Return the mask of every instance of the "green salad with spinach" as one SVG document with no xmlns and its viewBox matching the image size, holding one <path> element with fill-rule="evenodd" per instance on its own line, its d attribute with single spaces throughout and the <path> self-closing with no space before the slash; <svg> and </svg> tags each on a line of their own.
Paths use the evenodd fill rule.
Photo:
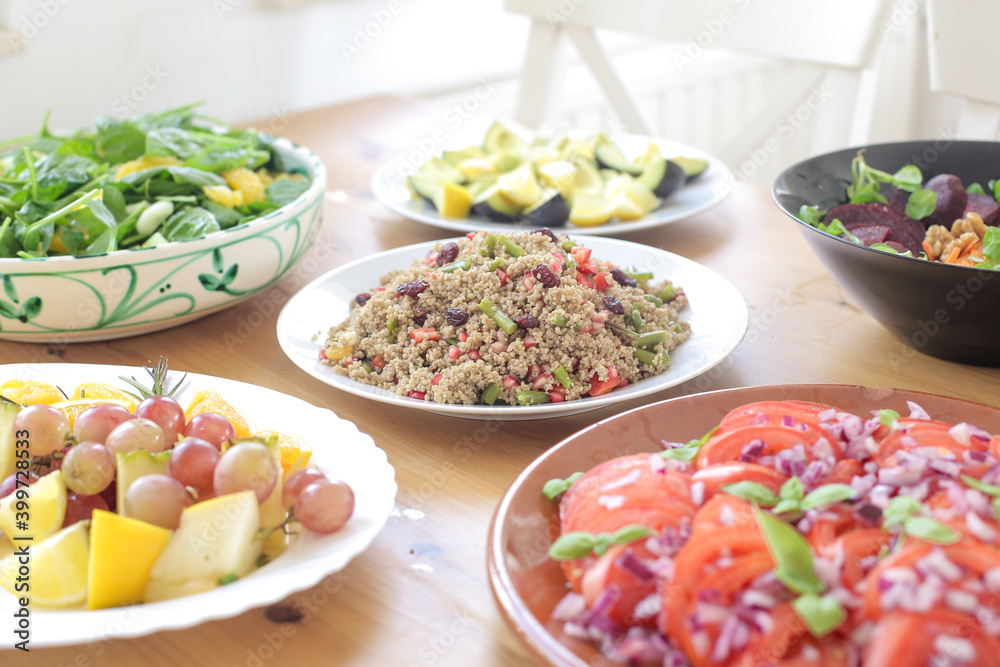
<svg viewBox="0 0 1000 667">
<path fill-rule="evenodd" d="M 30 258 L 98 255 L 120 249 L 146 247 L 198 238 L 210 233 L 238 226 L 294 201 L 310 187 L 309 177 L 288 168 L 260 133 L 252 129 L 233 129 L 214 119 L 196 113 L 197 103 L 174 109 L 121 120 L 98 117 L 95 126 L 62 137 L 48 130 L 48 113 L 38 134 L 0 142 L 0 258 Z"/>
</svg>

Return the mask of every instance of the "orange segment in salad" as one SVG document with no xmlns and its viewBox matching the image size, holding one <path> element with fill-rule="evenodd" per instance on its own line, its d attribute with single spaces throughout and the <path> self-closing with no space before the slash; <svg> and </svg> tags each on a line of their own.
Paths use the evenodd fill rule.
<svg viewBox="0 0 1000 667">
<path fill-rule="evenodd" d="M 23 405 L 50 404 L 63 400 L 65 396 L 54 386 L 44 382 L 31 380 L 11 379 L 0 384 L 0 395 L 9 400 Z"/>
<path fill-rule="evenodd" d="M 248 419 L 237 409 L 224 399 L 216 392 L 208 387 L 198 392 L 194 397 L 185 412 L 185 417 L 188 422 L 196 415 L 210 412 L 219 414 L 227 418 L 233 426 L 237 437 L 245 437 L 251 435 L 252 431 Z"/>
</svg>

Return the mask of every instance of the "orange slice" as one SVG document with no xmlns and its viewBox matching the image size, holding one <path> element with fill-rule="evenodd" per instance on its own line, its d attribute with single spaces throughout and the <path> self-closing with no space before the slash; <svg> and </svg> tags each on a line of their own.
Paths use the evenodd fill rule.
<svg viewBox="0 0 1000 667">
<path fill-rule="evenodd" d="M 63 395 L 54 385 L 38 381 L 14 379 L 0 383 L 0 395 L 9 400 L 23 405 L 44 404 L 51 404 L 65 399 Z"/>
<path fill-rule="evenodd" d="M 244 437 L 251 435 L 252 431 L 247 418 L 238 410 L 212 389 L 206 388 L 198 392 L 193 398 L 191 403 L 185 412 L 185 417 L 189 421 L 196 415 L 207 413 L 217 413 L 227 418 L 232 425 L 237 436 Z"/>
<path fill-rule="evenodd" d="M 94 382 L 89 382 L 78 385 L 70 397 L 71 400 L 84 399 L 110 399 L 114 402 L 119 402 L 133 413 L 138 405 L 138 401 L 130 394 L 122 390 L 104 383 Z"/>
</svg>

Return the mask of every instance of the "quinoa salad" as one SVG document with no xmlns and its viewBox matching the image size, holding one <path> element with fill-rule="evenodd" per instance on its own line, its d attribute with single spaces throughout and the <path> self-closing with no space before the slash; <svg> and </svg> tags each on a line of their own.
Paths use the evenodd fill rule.
<svg viewBox="0 0 1000 667">
<path fill-rule="evenodd" d="M 690 336 L 690 325 L 679 318 L 688 303 L 684 290 L 665 279 L 655 283 L 652 273 L 618 266 L 592 255 L 590 249 L 545 228 L 532 231 L 502 235 L 479 231 L 459 240 L 439 243 L 425 258 L 382 277 L 381 284 L 356 296 L 349 318 L 331 328 L 319 358 L 353 380 L 416 399 L 451 404 L 527 405 L 572 400 L 605 394 L 630 383 L 668 371 L 671 364 L 669 353 Z"/>
</svg>

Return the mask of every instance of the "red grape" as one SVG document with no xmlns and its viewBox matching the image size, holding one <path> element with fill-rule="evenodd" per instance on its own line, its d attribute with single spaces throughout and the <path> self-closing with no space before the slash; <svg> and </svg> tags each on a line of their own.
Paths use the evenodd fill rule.
<svg viewBox="0 0 1000 667">
<path fill-rule="evenodd" d="M 73 492 L 67 493 L 67 504 L 65 516 L 63 524 L 64 528 L 82 520 L 90 519 L 95 509 L 108 510 L 107 504 L 101 495 L 83 495 Z"/>
<path fill-rule="evenodd" d="M 199 499 L 203 499 L 213 492 L 214 478 L 214 472 L 220 457 L 219 451 L 210 442 L 197 438 L 188 438 L 177 444 L 171 451 L 168 466 L 168 474 L 186 486 L 192 487 L 197 491 Z"/>
<path fill-rule="evenodd" d="M 177 442 L 177 437 L 185 426 L 185 416 L 183 408 L 172 398 L 157 394 L 146 399 L 136 408 L 135 416 L 152 420 L 160 426 L 164 433 L 168 442 L 167 449 Z"/>
<path fill-rule="evenodd" d="M 282 493 L 282 501 L 286 510 L 290 509 L 295 503 L 303 489 L 314 482 L 327 479 L 323 473 L 315 468 L 303 468 L 291 474 L 283 484 Z"/>
<path fill-rule="evenodd" d="M 279 467 L 273 455 L 264 445 L 254 442 L 242 442 L 227 449 L 222 455 L 215 469 L 213 478 L 215 495 L 219 496 L 247 490 L 255 491 L 258 502 L 262 502 L 269 496 L 276 485 L 279 473 Z"/>
<path fill-rule="evenodd" d="M 34 457 L 41 457 L 49 455 L 65 446 L 66 442 L 72 431 L 67 418 L 63 412 L 55 408 L 41 404 L 27 406 L 19 411 L 13 421 L 13 428 L 15 432 L 22 431 L 27 432 L 21 434 L 29 443 L 28 447 L 30 454 Z"/>
<path fill-rule="evenodd" d="M 204 413 L 195 416 L 187 423 L 182 432 L 185 437 L 193 437 L 202 439 L 209 442 L 221 450 L 223 444 L 226 440 L 235 438 L 235 432 L 234 428 L 227 418 L 216 413 Z"/>
<path fill-rule="evenodd" d="M 97 494 L 107 488 L 115 478 L 116 472 L 115 456 L 102 444 L 95 442 L 82 442 L 70 448 L 62 462 L 62 471 L 65 484 L 69 490 L 85 495 Z"/>
<path fill-rule="evenodd" d="M 132 414 L 125 407 L 112 403 L 96 405 L 86 410 L 78 416 L 73 426 L 73 433 L 78 441 L 90 441 L 104 444 L 109 434 L 116 426 L 133 418 Z"/>
<path fill-rule="evenodd" d="M 139 449 L 143 449 L 153 453 L 157 453 L 166 450 L 169 446 L 166 436 L 160 426 L 151 420 L 143 418 L 134 418 L 119 425 L 109 434 L 105 443 L 106 448 L 113 453 L 134 451 Z"/>
<path fill-rule="evenodd" d="M 353 514 L 355 503 L 354 495 L 350 486 L 340 481 L 318 481 L 311 484 L 301 491 L 295 506 L 295 516 L 308 530 L 319 533 L 331 533 L 341 529 L 348 521 Z"/>
<path fill-rule="evenodd" d="M 124 509 L 127 516 L 172 530 L 176 529 L 179 525 L 183 509 L 191 505 L 193 500 L 190 494 L 181 482 L 169 476 L 161 474 L 151 474 L 140 477 L 132 483 L 125 494 Z"/>
</svg>

